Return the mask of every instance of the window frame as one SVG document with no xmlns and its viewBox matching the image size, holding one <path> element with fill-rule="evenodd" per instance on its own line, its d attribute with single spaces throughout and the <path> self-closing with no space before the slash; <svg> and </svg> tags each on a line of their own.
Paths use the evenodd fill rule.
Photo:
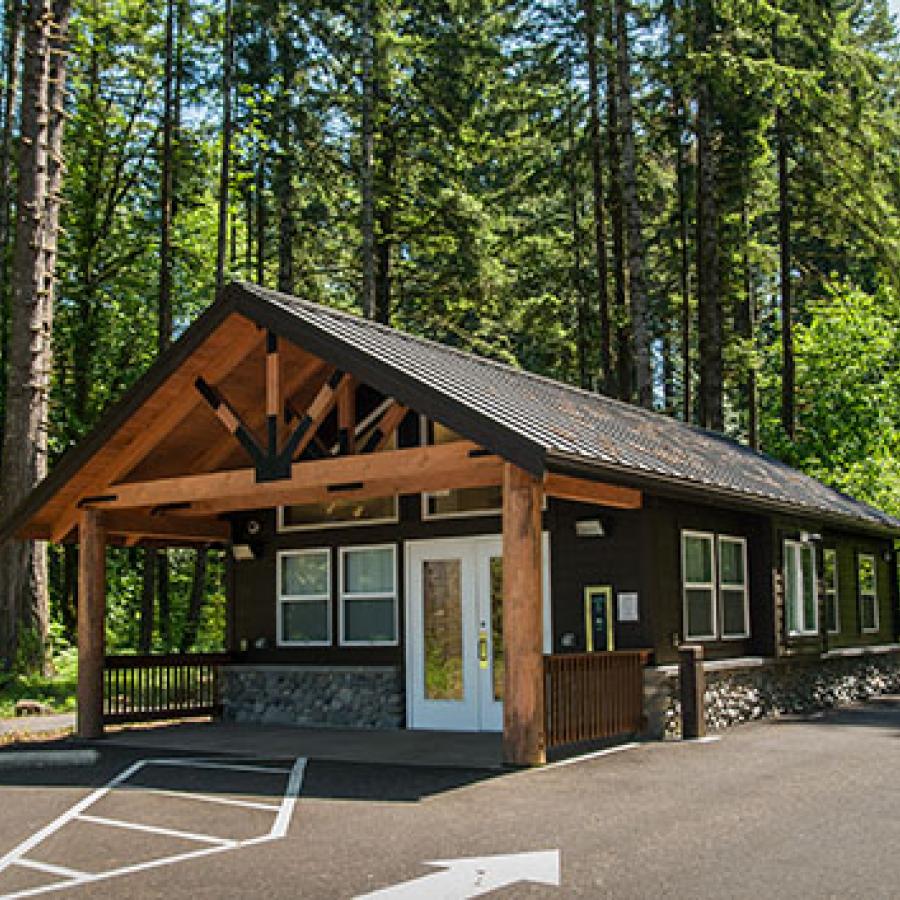
<svg viewBox="0 0 900 900">
<path fill-rule="evenodd" d="M 860 634 L 877 634 L 880 630 L 880 615 L 878 599 L 878 577 L 877 554 L 869 552 L 857 552 L 857 591 L 859 606 Z M 863 592 L 860 566 L 863 559 L 871 560 L 872 564 L 873 588 L 872 592 Z M 865 597 L 872 597 L 874 626 L 869 628 L 864 627 L 863 620 L 863 601 Z"/>
<path fill-rule="evenodd" d="M 394 511 L 392 516 L 352 521 L 324 521 L 320 523 L 314 523 L 299 525 L 285 525 L 284 505 L 277 506 L 276 532 L 280 534 L 299 532 L 306 532 L 323 529 L 354 528 L 388 524 L 398 524 L 400 520 L 399 511 L 399 498 L 397 494 L 391 495 Z M 301 506 L 306 504 L 288 504 Z M 340 499 L 339 495 L 334 499 Z M 310 505 L 315 505 L 313 501 Z"/>
<path fill-rule="evenodd" d="M 714 641 L 719 639 L 718 634 L 718 598 L 717 583 L 718 577 L 717 554 L 717 545 L 715 533 L 683 529 L 680 536 L 681 565 L 683 632 L 686 641 Z M 711 553 L 711 581 L 707 583 L 699 582 L 688 582 L 687 578 L 686 553 L 686 543 L 685 539 L 691 537 L 709 540 Z M 712 633 L 707 635 L 689 634 L 688 630 L 690 619 L 688 613 L 688 590 L 710 590 L 711 614 Z"/>
<path fill-rule="evenodd" d="M 399 615 L 400 597 L 397 543 L 386 543 L 340 546 L 338 550 L 339 581 L 338 586 L 338 644 L 342 647 L 395 647 L 400 645 L 400 624 Z M 352 599 L 393 599 L 393 609 L 394 639 L 387 641 L 368 641 L 348 640 L 345 636 L 346 615 L 345 610 L 345 601 L 348 597 Z M 394 590 L 390 592 L 348 593 L 345 588 L 345 570 L 344 559 L 348 553 L 366 550 L 390 550 L 391 556 Z"/>
<path fill-rule="evenodd" d="M 279 549 L 276 553 L 276 646 L 289 648 L 306 647 L 332 647 L 334 642 L 333 625 L 333 586 L 332 555 L 330 546 L 311 548 Z M 294 556 L 308 556 L 324 554 L 326 559 L 327 594 L 285 595 L 282 591 L 282 558 Z M 326 607 L 328 640 L 316 641 L 292 640 L 283 637 L 283 606 L 290 603 L 307 602 L 319 602 L 324 600 Z"/>
<path fill-rule="evenodd" d="M 717 534 L 715 555 L 717 595 L 719 610 L 719 639 L 724 641 L 743 640 L 750 637 L 749 571 L 748 566 L 748 547 L 746 538 L 734 535 Z M 743 585 L 726 585 L 722 581 L 721 548 L 722 542 L 741 545 L 743 576 Z M 736 592 L 742 589 L 743 595 L 744 627 L 742 632 L 726 634 L 724 630 L 725 617 L 724 612 L 724 591 Z"/>
<path fill-rule="evenodd" d="M 832 635 L 839 635 L 841 630 L 840 587 L 839 555 L 836 547 L 822 547 L 822 580 L 824 587 L 823 595 L 826 633 Z M 826 558 L 833 555 L 833 584 L 829 585 L 826 579 Z M 835 618 L 835 629 L 829 628 L 828 605 L 830 595 L 833 599 Z"/>
<path fill-rule="evenodd" d="M 785 606 L 789 602 L 788 591 L 787 564 L 787 547 L 796 547 L 801 551 L 806 548 L 812 553 L 813 593 L 813 607 L 815 619 L 813 628 L 790 630 L 788 626 L 787 608 L 785 611 L 785 627 L 788 637 L 807 637 L 818 636 L 820 632 L 819 609 L 819 592 L 816 548 L 814 542 L 791 538 L 785 538 L 783 542 L 782 565 L 782 574 L 784 581 L 784 596 Z M 797 582 L 800 587 L 800 617 L 806 625 L 803 610 L 803 575 L 802 552 L 796 555 L 797 569 L 796 574 Z"/>
<path fill-rule="evenodd" d="M 439 496 L 445 492 L 421 492 L 420 499 L 421 520 L 425 522 L 439 520 L 497 516 L 502 514 L 502 499 L 499 507 L 477 510 L 430 513 L 428 501 L 430 497 Z M 429 441 L 429 418 L 421 413 L 419 419 L 420 446 L 433 446 Z M 449 489 L 447 493 L 455 489 Z"/>
</svg>

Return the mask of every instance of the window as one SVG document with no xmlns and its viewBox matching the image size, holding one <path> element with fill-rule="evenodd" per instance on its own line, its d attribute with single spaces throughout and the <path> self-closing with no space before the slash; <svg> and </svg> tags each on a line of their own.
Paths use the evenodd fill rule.
<svg viewBox="0 0 900 900">
<path fill-rule="evenodd" d="M 326 527 L 348 526 L 358 524 L 392 523 L 398 521 L 397 496 L 390 496 L 363 500 L 351 500 L 336 498 L 324 503 L 310 503 L 279 508 L 279 531 L 290 531 Z"/>
<path fill-rule="evenodd" d="M 489 487 L 462 488 L 422 494 L 422 514 L 424 519 L 442 518 L 475 515 L 498 514 L 502 511 L 502 488 L 498 485 Z M 439 423 L 421 417 L 422 445 L 438 445 L 464 440 L 460 435 Z"/>
<path fill-rule="evenodd" d="M 747 572 L 747 548 L 745 539 L 727 536 L 718 536 L 718 579 L 721 625 L 721 638 L 726 639 L 742 638 L 749 636 L 749 596 Z"/>
<path fill-rule="evenodd" d="M 331 574 L 330 551 L 325 549 L 279 551 L 277 558 L 277 643 L 283 646 L 326 646 L 331 644 Z"/>
<path fill-rule="evenodd" d="M 867 633 L 877 632 L 879 628 L 879 615 L 877 597 L 877 581 L 875 556 L 871 554 L 858 554 L 858 583 L 860 610 L 860 623 L 862 632 Z"/>
<path fill-rule="evenodd" d="M 815 635 L 818 631 L 818 607 L 816 578 L 815 553 L 812 544 L 789 540 L 784 543 L 785 602 L 788 634 L 793 635 Z"/>
<path fill-rule="evenodd" d="M 833 548 L 825 548 L 823 552 L 823 576 L 825 599 L 825 616 L 827 632 L 837 635 L 840 631 L 840 618 L 838 574 L 837 551 Z"/>
<path fill-rule="evenodd" d="M 396 580 L 396 549 L 394 545 L 340 548 L 340 571 L 341 645 L 396 645 L 398 638 L 398 610 Z"/>
<path fill-rule="evenodd" d="M 714 564 L 714 534 L 695 532 L 682 532 L 682 566 L 684 598 L 684 620 L 685 638 L 690 639 L 715 639 L 717 635 Z"/>
</svg>

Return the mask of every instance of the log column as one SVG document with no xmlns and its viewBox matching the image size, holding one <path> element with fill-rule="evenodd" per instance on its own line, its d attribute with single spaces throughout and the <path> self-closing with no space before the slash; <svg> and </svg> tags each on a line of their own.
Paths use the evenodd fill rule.
<svg viewBox="0 0 900 900">
<path fill-rule="evenodd" d="M 543 671 L 542 556 L 541 523 L 542 482 L 516 466 L 505 463 L 503 482 L 503 629 L 505 668 L 503 755 L 505 764 L 521 766 L 540 765 L 546 762 Z"/>
<path fill-rule="evenodd" d="M 103 680 L 106 567 L 106 534 L 99 510 L 87 508 L 80 511 L 79 526 L 79 581 L 77 630 L 78 636 L 77 732 L 79 737 L 86 739 L 101 737 L 103 733 Z"/>
</svg>

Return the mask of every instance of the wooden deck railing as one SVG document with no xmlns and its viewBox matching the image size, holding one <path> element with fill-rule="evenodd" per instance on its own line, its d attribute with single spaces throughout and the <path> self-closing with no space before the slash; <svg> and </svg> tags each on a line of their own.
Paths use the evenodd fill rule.
<svg viewBox="0 0 900 900">
<path fill-rule="evenodd" d="M 103 678 L 103 718 L 105 723 L 134 722 L 217 714 L 220 710 L 219 685 L 219 667 L 231 659 L 227 653 L 198 653 L 192 654 L 140 655 L 105 656 Z"/>
<path fill-rule="evenodd" d="M 643 669 L 649 657 L 649 650 L 548 655 L 544 657 L 546 735 L 547 749 L 575 743 L 603 739 L 641 731 L 643 707 Z"/>
</svg>

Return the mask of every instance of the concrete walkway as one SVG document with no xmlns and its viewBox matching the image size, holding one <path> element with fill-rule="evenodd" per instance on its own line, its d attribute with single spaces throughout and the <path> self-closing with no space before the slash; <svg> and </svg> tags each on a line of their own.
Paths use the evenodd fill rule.
<svg viewBox="0 0 900 900">
<path fill-rule="evenodd" d="M 0 739 L 12 736 L 19 737 L 28 737 L 54 733 L 74 728 L 75 722 L 75 713 L 70 713 L 60 714 L 28 716 L 0 719 Z"/>
<path fill-rule="evenodd" d="M 275 758 L 303 756 L 312 759 L 367 763 L 488 769 L 502 768 L 501 734 L 399 730 L 325 729 L 196 721 L 161 726 L 129 727 L 109 732 L 101 744 L 107 746 L 198 754 L 229 754 L 247 757 Z"/>
</svg>

